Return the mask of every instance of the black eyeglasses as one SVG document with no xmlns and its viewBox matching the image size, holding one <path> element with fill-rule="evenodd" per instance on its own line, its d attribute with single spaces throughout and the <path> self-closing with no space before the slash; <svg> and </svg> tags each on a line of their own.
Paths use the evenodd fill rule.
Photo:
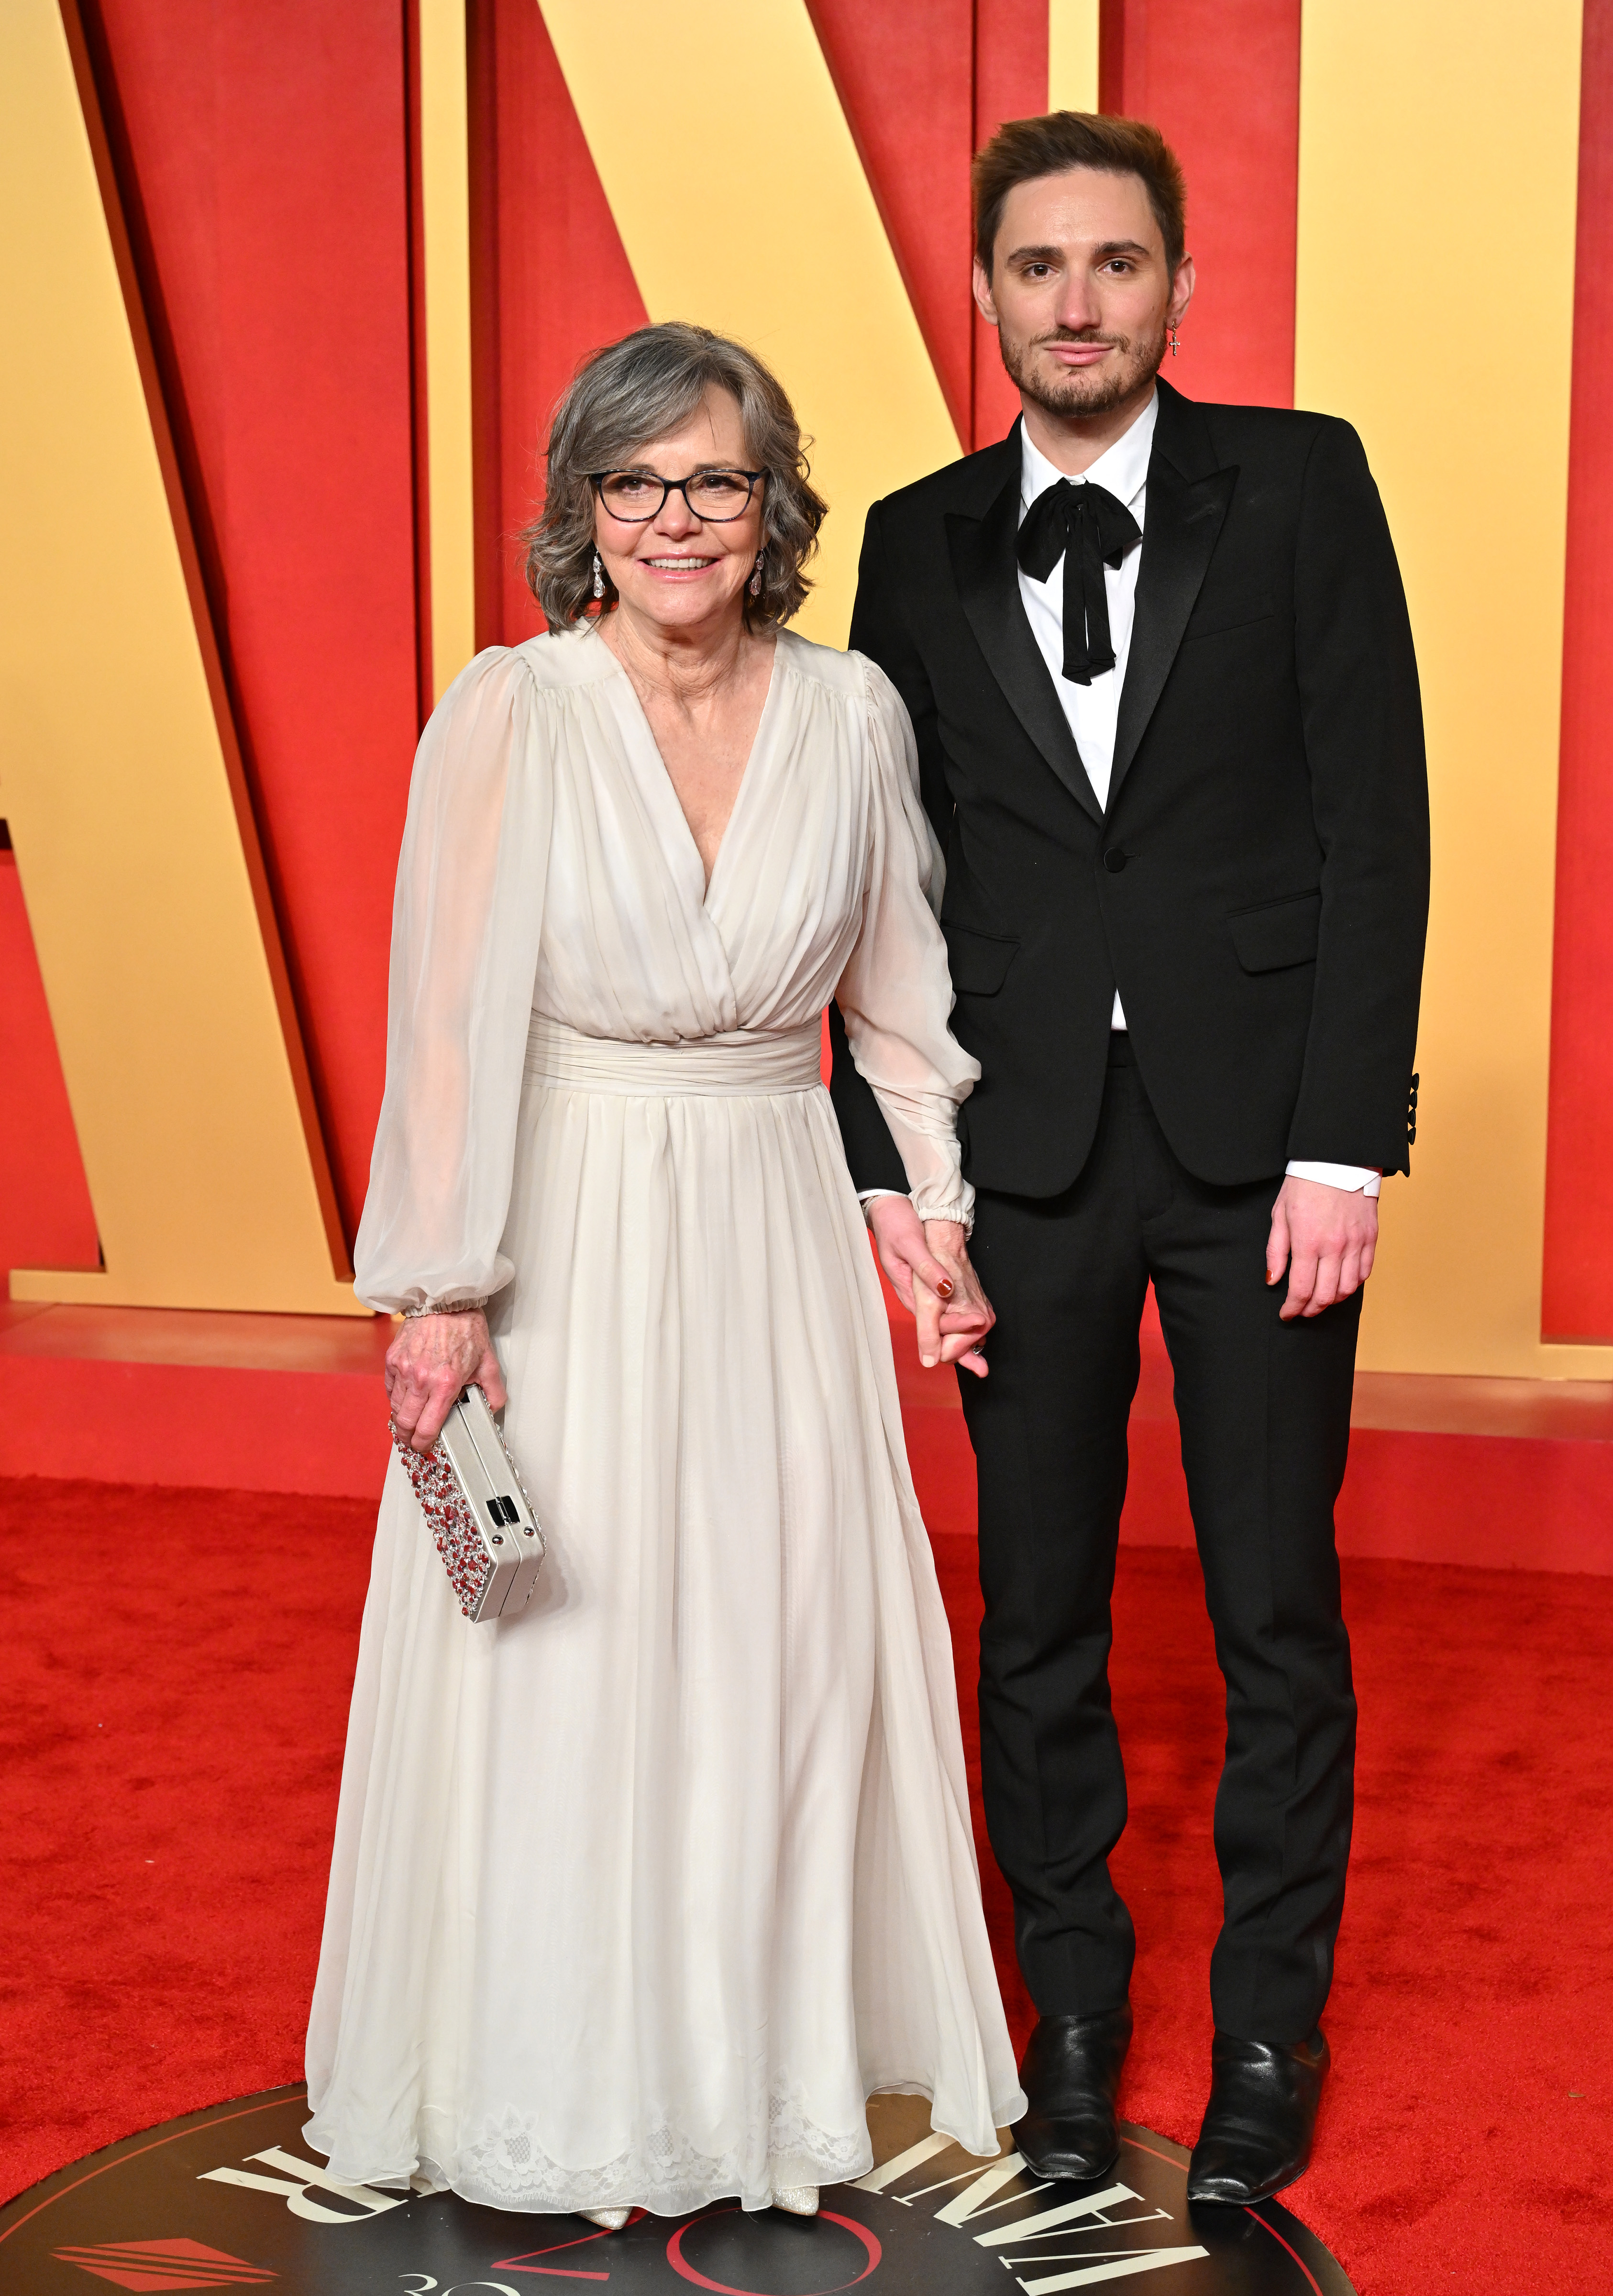
<svg viewBox="0 0 1613 2296">
<path fill-rule="evenodd" d="M 671 490 L 680 491 L 692 515 L 706 522 L 729 522 L 743 515 L 750 503 L 756 483 L 766 475 L 763 472 L 721 468 L 698 472 L 684 480 L 670 480 L 643 470 L 619 470 L 587 475 L 610 514 L 625 522 L 646 522 L 659 515 Z"/>
</svg>

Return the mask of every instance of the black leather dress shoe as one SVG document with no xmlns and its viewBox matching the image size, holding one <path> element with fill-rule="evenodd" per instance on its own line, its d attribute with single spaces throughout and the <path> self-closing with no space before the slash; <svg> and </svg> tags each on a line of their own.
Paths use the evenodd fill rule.
<svg viewBox="0 0 1613 2296">
<path fill-rule="evenodd" d="M 1216 2032 L 1212 2048 L 1212 2087 L 1200 2136 L 1189 2164 L 1188 2201 L 1249 2206 L 1269 2197 L 1301 2177 L 1309 2162 L 1318 2108 L 1331 2059 L 1327 2041 L 1319 2028 L 1306 2043 L 1272 2046 Z"/>
<path fill-rule="evenodd" d="M 1042 2017 L 1034 2030 L 1019 2071 L 1029 2109 L 1012 2131 L 1019 2152 L 1038 2177 L 1088 2181 L 1105 2175 L 1118 2158 L 1119 2143 L 1116 2111 L 1119 2080 L 1134 2025 L 1129 2005 L 1093 2015 Z"/>
</svg>

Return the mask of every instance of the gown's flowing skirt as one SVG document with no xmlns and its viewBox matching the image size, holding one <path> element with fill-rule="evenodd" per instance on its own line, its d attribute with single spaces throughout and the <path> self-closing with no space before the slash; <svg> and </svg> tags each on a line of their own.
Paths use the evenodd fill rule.
<svg viewBox="0 0 1613 2296">
<path fill-rule="evenodd" d="M 512 1398 L 505 1428 L 550 1542 L 537 1595 L 510 1623 L 466 1625 L 396 1461 L 383 1496 L 353 1706 L 323 1948 L 309 2034 L 310 2141 L 352 2182 L 427 2176 L 478 2202 L 547 2211 L 635 2202 L 676 2213 L 726 2195 L 762 2208 L 775 2185 L 840 2180 L 871 2165 L 863 2104 L 875 2088 L 930 2095 L 936 2124 L 979 2153 L 1021 2109 L 979 1904 L 947 1626 L 905 1456 L 884 1309 L 828 1097 L 816 1080 L 817 1030 L 677 1047 L 602 1044 L 535 1022 L 506 1248 L 519 1273 L 494 1312 Z"/>
</svg>

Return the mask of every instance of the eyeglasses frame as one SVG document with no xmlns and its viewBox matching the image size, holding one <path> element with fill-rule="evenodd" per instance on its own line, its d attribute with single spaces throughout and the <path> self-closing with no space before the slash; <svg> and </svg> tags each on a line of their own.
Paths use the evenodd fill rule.
<svg viewBox="0 0 1613 2296">
<path fill-rule="evenodd" d="M 755 484 L 767 476 L 767 472 L 725 465 L 692 473 L 684 480 L 667 479 L 654 472 L 635 470 L 631 466 L 619 466 L 600 472 L 585 474 L 608 513 L 620 523 L 649 523 L 659 515 L 672 490 L 682 493 L 688 514 L 700 523 L 733 523 L 744 517 L 753 503 Z M 735 475 L 746 477 L 749 489 L 742 509 L 726 517 L 715 517 L 695 511 L 687 493 L 688 487 L 699 479 L 718 475 Z M 632 475 L 651 479 L 663 487 L 662 497 L 652 511 L 641 518 L 626 518 L 604 503 L 602 491 L 604 481 L 613 475 Z"/>
</svg>

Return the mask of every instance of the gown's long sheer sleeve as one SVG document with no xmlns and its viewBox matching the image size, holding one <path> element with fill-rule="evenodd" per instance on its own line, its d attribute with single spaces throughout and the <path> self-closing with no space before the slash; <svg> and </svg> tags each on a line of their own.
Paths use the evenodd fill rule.
<svg viewBox="0 0 1613 2296">
<path fill-rule="evenodd" d="M 958 1046 L 946 1029 L 953 1001 L 946 947 L 937 920 L 945 865 L 919 794 L 919 763 L 910 718 L 895 688 L 876 665 L 865 663 L 869 734 L 874 766 L 872 842 L 863 930 L 836 991 L 855 1064 L 873 1089 L 903 1162 L 920 1217 L 971 1222 L 975 1191 L 962 1177 L 955 1111 L 979 1076 L 978 1064 Z"/>
<path fill-rule="evenodd" d="M 500 1249 L 509 1203 L 524 1060 L 540 936 L 553 801 L 530 670 L 518 653 L 496 648 L 479 656 L 449 687 L 423 732 L 414 767 L 395 895 L 385 1092 L 355 1256 L 356 1292 L 380 1311 L 482 1299 L 504 1287 L 513 1270 Z"/>
</svg>

